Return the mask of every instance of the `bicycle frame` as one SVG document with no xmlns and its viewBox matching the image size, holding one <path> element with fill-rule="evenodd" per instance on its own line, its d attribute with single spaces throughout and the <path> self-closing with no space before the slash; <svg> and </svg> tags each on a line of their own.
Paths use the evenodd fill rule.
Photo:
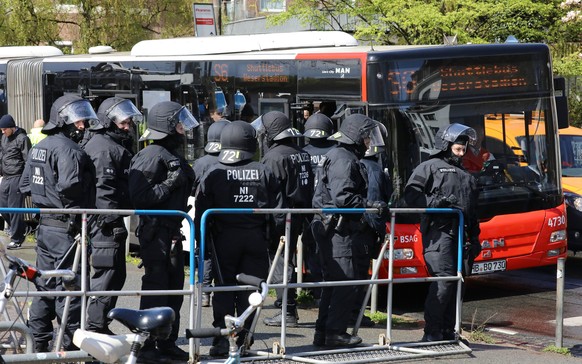
<svg viewBox="0 0 582 364">
<path fill-rule="evenodd" d="M 266 298 L 269 289 L 267 283 L 262 279 L 244 274 L 237 275 L 238 282 L 256 287 L 261 289 L 261 293 L 255 292 L 249 296 L 249 305 L 242 314 L 237 317 L 229 315 L 225 315 L 225 320 L 226 328 L 212 328 L 186 329 L 186 338 L 222 337 L 223 336 L 228 337 L 229 343 L 229 355 L 224 363 L 235 364 L 240 363 L 240 358 L 245 349 L 244 343 L 239 349 L 236 342 L 236 336 L 242 329 L 246 321 L 263 303 Z"/>
</svg>

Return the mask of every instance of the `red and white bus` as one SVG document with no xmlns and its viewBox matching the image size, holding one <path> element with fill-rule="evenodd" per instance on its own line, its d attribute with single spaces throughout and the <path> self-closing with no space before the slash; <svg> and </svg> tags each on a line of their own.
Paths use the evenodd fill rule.
<svg viewBox="0 0 582 364">
<path fill-rule="evenodd" d="M 482 273 L 555 264 L 558 258 L 566 256 L 566 223 L 559 162 L 558 126 L 566 126 L 561 98 L 556 98 L 549 49 L 544 44 L 496 44 L 441 46 L 379 46 L 361 45 L 350 35 L 339 32 L 301 32 L 294 33 L 171 39 L 143 41 L 135 45 L 130 53 L 107 53 L 51 57 L 36 60 L 42 65 L 42 107 L 47 120 L 52 101 L 65 93 L 75 93 L 90 99 L 96 108 L 103 99 L 114 95 L 130 98 L 143 110 L 160 100 L 174 100 L 189 106 L 204 125 L 190 136 L 183 152 L 192 161 L 203 153 L 205 127 L 209 110 L 220 109 L 228 119 L 240 119 L 243 114 L 256 116 L 271 110 L 284 111 L 302 128 L 300 114 L 302 107 L 324 103 L 336 106 L 334 119 L 339 125 L 345 116 L 355 112 L 365 113 L 384 124 L 388 131 L 384 162 L 393 180 L 391 206 L 398 206 L 406 182 L 414 167 L 427 158 L 439 127 L 455 122 L 469 125 L 483 135 L 483 149 L 493 149 L 480 168 L 473 171 L 479 182 L 479 209 L 482 251 L 475 264 L 475 272 Z M 416 216 L 398 216 L 395 234 L 395 277 L 418 277 L 427 276 Z M 486 115 L 511 115 L 512 121 L 520 119 L 526 132 L 537 130 L 528 141 L 529 159 L 517 160 L 508 146 L 495 147 L 487 145 Z M 27 68 L 15 66 L 4 69 L 0 66 L 0 88 L 16 87 L 7 91 L 7 98 L 16 104 L 29 105 L 40 101 L 29 99 L 18 87 L 32 87 L 10 83 L 25 73 Z M 544 164 L 537 177 L 529 173 L 529 166 Z"/>
</svg>

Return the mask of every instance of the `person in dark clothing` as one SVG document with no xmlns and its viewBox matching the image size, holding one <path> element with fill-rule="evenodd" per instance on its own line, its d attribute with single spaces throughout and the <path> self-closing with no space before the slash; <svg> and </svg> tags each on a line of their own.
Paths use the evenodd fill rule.
<svg viewBox="0 0 582 364">
<path fill-rule="evenodd" d="M 218 163 L 202 177 L 196 197 L 196 226 L 200 226 L 201 218 L 205 211 L 211 208 L 281 208 L 283 203 L 280 184 L 275 175 L 263 164 L 252 160 L 257 148 L 256 134 L 254 128 L 248 123 L 238 120 L 225 126 L 221 134 L 221 150 Z M 217 269 L 220 269 L 224 285 L 230 286 L 237 285 L 236 275 L 242 273 L 266 279 L 269 265 L 267 231 L 273 222 L 261 214 L 217 214 L 211 216 L 210 223 L 206 226 L 214 242 L 217 261 L 219 266 L 214 266 L 214 278 L 217 283 Z M 238 316 L 249 306 L 248 299 L 250 291 L 240 292 L 215 292 L 213 300 L 214 327 L 225 327 L 224 315 Z M 222 356 L 228 354 L 229 344 L 225 337 L 214 338 L 210 352 L 211 356 Z M 237 341 L 239 346 L 244 345 L 245 335 L 239 334 Z M 250 327 L 254 317 L 250 317 L 245 323 L 245 329 Z M 285 223 L 279 220 L 278 224 Z M 252 344 L 252 338 L 248 343 Z"/>
<path fill-rule="evenodd" d="M 392 190 L 389 178 L 383 171 L 379 161 L 380 154 L 384 152 L 384 142 L 380 139 L 379 145 L 371 146 L 367 149 L 364 157 L 360 160 L 367 174 L 368 187 L 367 196 L 367 201 L 389 201 Z M 362 231 L 368 243 L 370 260 L 378 258 L 378 254 L 385 238 L 386 232 L 386 216 L 377 214 L 365 214 L 364 216 L 369 226 Z M 355 323 L 360 312 L 362 302 L 365 297 L 367 287 L 363 286 L 357 286 L 358 293 L 355 306 L 350 323 Z M 363 316 L 359 326 L 366 327 L 373 327 L 375 324 L 368 316 Z M 385 130 L 383 125 L 378 125 L 379 130 Z M 382 134 L 384 137 L 388 135 Z"/>
<path fill-rule="evenodd" d="M 47 136 L 31 149 L 20 182 L 20 189 L 23 194 L 31 194 L 32 203 L 39 208 L 76 209 L 94 207 L 94 178 L 91 160 L 78 144 L 86 125 L 98 118 L 89 102 L 77 96 L 65 95 L 57 99 L 52 105 L 49 122 L 43 127 L 43 131 Z M 72 267 L 74 254 L 66 254 L 75 243 L 75 237 L 80 231 L 81 226 L 80 215 L 56 214 L 41 214 L 36 238 L 37 267 L 41 269 L 77 269 Z M 52 320 L 56 317 L 60 323 L 66 298 L 62 297 L 35 297 L 30 308 L 29 326 L 33 333 L 36 352 L 47 352 L 53 335 L 53 327 Z M 80 327 L 81 305 L 81 297 L 72 297 L 70 304 L 63 342 L 64 350 L 77 350 L 72 341 L 73 332 Z M 39 290 L 62 291 L 62 279 L 54 279 Z"/>
<path fill-rule="evenodd" d="M 404 193 L 405 202 L 409 207 L 457 208 L 463 212 L 467 242 L 466 250 L 470 263 L 480 252 L 479 234 L 480 230 L 477 214 L 478 191 L 474 177 L 463 168 L 462 159 L 468 147 L 468 143 L 473 143 L 476 139 L 475 130 L 462 124 L 454 123 L 439 129 L 435 137 L 435 149 L 428 160 L 423 162 L 415 168 L 407 183 Z M 422 236 L 424 258 L 431 276 L 437 277 L 456 276 L 457 272 L 458 230 L 458 219 L 454 216 L 443 214 L 422 214 L 420 229 Z M 456 281 L 432 281 L 425 302 L 425 324 L 423 341 L 454 340 L 459 333 L 455 333 L 455 307 Z"/>
<path fill-rule="evenodd" d="M 305 123 L 305 128 L 304 137 L 308 138 L 309 142 L 303 149 L 310 154 L 312 171 L 315 173 L 317 166 L 321 161 L 326 153 L 337 145 L 337 142 L 328 139 L 334 132 L 334 126 L 332 120 L 322 113 L 317 113 L 308 117 Z M 321 264 L 317 251 L 317 247 L 311 231 L 311 224 L 312 216 L 309 216 L 304 222 L 301 238 L 304 250 L 305 263 L 309 272 L 309 279 L 315 282 L 322 281 Z M 315 299 L 319 299 L 321 293 L 319 288 L 315 288 L 311 290 Z"/>
<path fill-rule="evenodd" d="M 337 108 L 336 102 L 334 101 L 322 101 L 319 106 L 319 110 L 318 112 L 322 113 L 328 117 L 331 118 L 334 114 Z"/>
<path fill-rule="evenodd" d="M 0 118 L 0 128 L 2 135 L 0 142 L 0 174 L 2 178 L 0 185 L 0 206 L 14 208 L 24 208 L 24 195 L 20 193 L 19 187 L 21 175 L 24 170 L 29 151 L 31 147 L 31 143 L 25 130 L 16 126 L 13 118 L 9 113 Z M 2 213 L 3 219 L 9 223 L 10 229 L 10 242 L 7 249 L 16 249 L 20 248 L 24 241 L 27 230 L 27 225 L 22 214 L 16 214 Z"/>
<path fill-rule="evenodd" d="M 197 127 L 198 123 L 188 109 L 175 102 L 164 101 L 154 105 L 149 112 L 147 120 L 147 128 L 139 141 L 153 141 L 132 158 L 129 171 L 129 182 L 130 200 L 135 209 L 173 210 L 188 211 L 187 200 L 191 193 L 195 177 L 192 169 L 184 158 L 179 153 L 179 148 L 185 143 L 185 131 Z M 141 215 L 137 230 L 140 246 L 140 256 L 143 262 L 144 274 L 142 281 L 142 290 L 180 290 L 184 288 L 184 258 L 182 248 L 182 236 L 180 231 L 182 216 L 161 216 Z M 188 360 L 189 354 L 178 347 L 175 342 L 178 338 L 180 318 L 180 311 L 183 301 L 183 295 L 165 295 L 161 296 L 141 296 L 140 309 L 164 306 L 170 306 L 175 311 L 175 318 L 170 336 L 165 340 L 147 340 L 140 352 L 140 361 L 157 362 L 163 357 L 175 360 Z"/>
<path fill-rule="evenodd" d="M 376 208 L 384 217 L 387 211 L 386 203 L 382 201 L 371 201 L 367 199 L 367 175 L 360 161 L 368 147 L 380 143 L 381 137 L 376 134 L 378 122 L 362 114 L 352 114 L 344 120 L 339 131 L 329 138 L 340 144 L 328 152 L 318 166 L 313 204 L 313 208 Z M 343 214 L 329 217 L 316 215 L 312 224 L 312 231 L 318 245 L 323 265 L 323 277 L 325 281 L 338 281 L 368 279 L 370 240 L 366 238 L 370 229 L 366 218 L 360 214 Z M 348 334 L 346 330 L 355 304 L 357 289 L 352 286 L 322 288 L 322 292 L 313 344 L 317 346 L 346 347 L 358 345 L 363 340 L 359 337 Z"/>
<path fill-rule="evenodd" d="M 283 188 L 284 204 L 285 208 L 310 208 L 313 191 L 313 174 L 309 154 L 297 145 L 293 139 L 303 136 L 297 129 L 293 128 L 290 119 L 280 111 L 271 111 L 262 116 L 260 120 L 252 123 L 265 135 L 268 150 L 261 160 L 274 174 Z M 304 215 L 294 214 L 291 217 L 291 238 L 287 243 L 291 254 L 295 254 L 298 237 L 302 229 Z M 285 320 L 288 326 L 297 325 L 298 319 L 295 297 L 295 289 L 289 291 Z M 278 261 L 275 269 L 272 283 L 283 283 L 284 261 L 282 256 Z M 271 242 L 272 249 L 277 246 L 280 236 L 285 235 L 284 223 L 275 229 Z M 271 326 L 280 326 L 283 319 L 281 311 L 273 317 L 264 319 L 265 324 Z M 296 282 L 296 277 L 294 259 L 290 258 L 288 265 L 288 282 Z M 277 299 L 282 300 L 283 290 L 277 290 Z"/>
<path fill-rule="evenodd" d="M 143 116 L 130 100 L 117 97 L 113 97 L 102 101 L 97 113 L 99 121 L 88 128 L 94 133 L 84 146 L 84 150 L 89 155 L 94 166 L 96 191 L 95 208 L 111 210 L 132 208 L 129 202 L 128 173 L 132 155 L 131 149 L 134 141 L 131 131 L 134 127 L 134 123 L 142 120 Z M 122 215 L 102 214 L 91 220 L 90 228 L 91 250 L 91 264 L 93 271 L 90 281 L 90 289 L 94 291 L 118 291 L 122 289 L 126 278 L 126 241 L 128 234 Z M 111 320 L 107 318 L 107 313 L 116 306 L 117 296 L 91 296 L 88 303 L 87 314 L 87 329 L 93 331 L 106 334 L 112 334 L 108 326 Z"/>
<path fill-rule="evenodd" d="M 204 148 L 206 155 L 196 160 L 193 165 L 193 169 L 195 174 L 195 180 L 193 190 L 193 194 L 197 190 L 201 178 L 207 170 L 214 166 L 218 161 L 218 157 L 221 149 L 220 136 L 223 129 L 230 121 L 221 118 L 220 120 L 213 122 L 208 129 L 207 136 L 207 143 Z M 212 285 L 212 258 L 204 259 L 204 269 L 203 286 L 207 287 Z M 205 291 L 202 295 L 202 307 L 210 307 L 210 293 Z M 207 250 L 206 255 L 212 254 L 213 253 Z"/>
</svg>

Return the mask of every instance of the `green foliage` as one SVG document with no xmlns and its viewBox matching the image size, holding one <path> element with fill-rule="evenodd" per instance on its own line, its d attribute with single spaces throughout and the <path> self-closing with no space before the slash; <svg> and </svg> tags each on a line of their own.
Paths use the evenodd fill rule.
<svg viewBox="0 0 582 364">
<path fill-rule="evenodd" d="M 442 44 L 444 36 L 456 35 L 459 43 L 503 42 L 509 35 L 513 35 L 523 42 L 538 42 L 548 40 L 551 34 L 549 32 L 559 20 L 565 11 L 559 8 L 559 1 L 513 0 L 485 0 L 481 1 L 469 0 L 393 0 L 389 1 L 379 0 L 362 0 L 354 2 L 350 0 L 341 0 L 330 2 L 326 0 L 294 0 L 287 11 L 270 17 L 271 24 L 280 24 L 294 17 L 298 18 L 303 25 L 308 25 L 315 29 L 353 30 L 356 37 L 363 40 L 374 40 L 376 44 Z"/>
<path fill-rule="evenodd" d="M 164 37 L 175 37 L 193 35 L 192 2 L 187 0 L 134 0 L 129 4 L 122 0 L 72 0 L 60 2 L 67 5 L 56 5 L 54 0 L 0 0 L 0 38 L 0 45 L 53 45 L 60 40 L 72 38 L 70 34 L 80 34 L 79 39 L 75 39 L 73 47 L 75 53 L 86 53 L 89 47 L 99 45 L 108 45 L 119 51 L 129 51 L 133 45 L 141 40 Z"/>
<path fill-rule="evenodd" d="M 481 342 L 489 344 L 495 344 L 496 342 L 490 335 L 486 333 L 484 329 L 481 327 L 479 327 L 474 330 L 471 330 L 468 334 L 468 340 L 472 342 Z"/>
<path fill-rule="evenodd" d="M 549 345 L 543 349 L 544 352 L 548 352 L 560 354 L 566 356 L 570 356 L 572 355 L 569 349 L 567 348 L 562 347 L 558 347 L 554 345 Z"/>
<path fill-rule="evenodd" d="M 570 125 L 578 127 L 582 127 L 582 92 L 579 88 L 578 90 L 571 89 L 568 96 L 569 116 Z"/>
<path fill-rule="evenodd" d="M 473 314 L 470 329 L 468 335 L 468 339 L 473 342 L 481 342 L 493 344 L 495 341 L 486 331 L 486 325 L 493 317 L 497 315 L 497 313 L 495 313 L 483 322 L 479 324 L 477 322 L 477 310 L 475 310 Z"/>
<path fill-rule="evenodd" d="M 54 6 L 53 2 L 49 0 L 0 0 L 0 36 L 0 44 L 12 46 L 51 44 L 58 39 L 59 29 L 52 10 Z"/>
<path fill-rule="evenodd" d="M 558 75 L 566 77 L 570 86 L 568 91 L 569 120 L 571 125 L 579 127 L 582 127 L 582 43 L 576 43 L 572 53 L 562 57 L 558 57 L 554 54 L 554 73 Z"/>
<path fill-rule="evenodd" d="M 317 307 L 315 303 L 315 300 L 310 290 L 302 289 L 298 294 L 296 298 L 296 302 L 299 307 L 304 308 Z"/>
</svg>

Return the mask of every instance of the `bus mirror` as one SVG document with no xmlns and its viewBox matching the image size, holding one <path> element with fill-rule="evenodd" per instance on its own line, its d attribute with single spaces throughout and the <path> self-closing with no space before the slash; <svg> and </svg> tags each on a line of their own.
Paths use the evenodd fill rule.
<svg viewBox="0 0 582 364">
<path fill-rule="evenodd" d="M 558 122 L 558 128 L 561 129 L 569 127 L 568 112 L 568 104 L 566 92 L 566 83 L 564 77 L 554 77 L 554 92 Z"/>
</svg>

